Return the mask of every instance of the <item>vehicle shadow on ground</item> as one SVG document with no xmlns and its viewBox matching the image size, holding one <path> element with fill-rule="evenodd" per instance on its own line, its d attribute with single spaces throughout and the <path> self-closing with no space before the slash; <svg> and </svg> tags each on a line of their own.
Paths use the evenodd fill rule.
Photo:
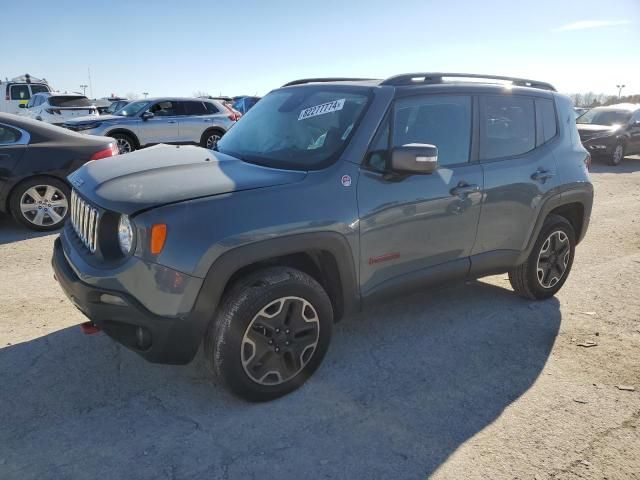
<svg viewBox="0 0 640 480">
<path fill-rule="evenodd" d="M 322 367 L 306 385 L 287 397 L 265 404 L 249 404 L 235 398 L 209 379 L 201 353 L 191 365 L 180 367 L 152 365 L 111 342 L 105 335 L 83 336 L 75 326 L 20 344 L 0 347 L 0 468 L 2 479 L 55 478 L 300 478 L 305 474 L 313 478 L 424 478 L 435 471 L 460 445 L 493 422 L 513 402 L 530 388 L 544 367 L 558 333 L 561 317 L 557 299 L 534 303 L 517 298 L 510 290 L 476 281 L 469 286 L 444 290 L 431 296 L 416 295 L 345 320 L 336 326 L 333 343 Z"/>
<path fill-rule="evenodd" d="M 11 216 L 0 213 L 0 245 L 7 244 L 15 242 L 49 235 L 55 235 L 59 233 L 58 231 L 48 232 L 39 232 L 28 229 L 17 223 Z"/>
<path fill-rule="evenodd" d="M 624 158 L 618 166 L 608 165 L 606 159 L 594 158 L 592 159 L 592 163 L 590 171 L 592 173 L 615 173 L 620 174 L 631 173 L 640 171 L 640 156 L 629 156 Z"/>
</svg>

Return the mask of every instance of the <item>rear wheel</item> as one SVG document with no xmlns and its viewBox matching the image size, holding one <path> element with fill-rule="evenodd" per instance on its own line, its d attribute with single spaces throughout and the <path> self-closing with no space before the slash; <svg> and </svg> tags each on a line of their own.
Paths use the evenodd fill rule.
<svg viewBox="0 0 640 480">
<path fill-rule="evenodd" d="M 116 141 L 119 153 L 120 154 L 124 154 L 132 152 L 136 149 L 136 144 L 134 140 L 130 135 L 122 133 L 117 133 L 110 135 Z"/>
<path fill-rule="evenodd" d="M 609 164 L 615 166 L 619 165 L 622 161 L 625 155 L 625 146 L 622 144 L 617 144 L 610 158 L 609 159 Z"/>
<path fill-rule="evenodd" d="M 575 232 L 570 222 L 563 217 L 556 215 L 550 215 L 546 220 L 533 248 L 527 260 L 522 264 L 509 271 L 509 280 L 515 292 L 519 295 L 527 298 L 539 300 L 549 298 L 559 291 L 569 275 L 573 261 L 575 249 Z"/>
<path fill-rule="evenodd" d="M 204 133 L 201 139 L 201 146 L 208 149 L 214 149 L 217 143 L 223 135 L 223 132 L 219 130 L 209 130 Z"/>
<path fill-rule="evenodd" d="M 321 285 L 303 272 L 291 268 L 277 267 L 263 270 L 250 275 L 234 286 L 225 297 L 216 318 L 205 336 L 205 355 L 213 369 L 233 393 L 249 401 L 266 401 L 280 397 L 300 387 L 320 365 L 329 345 L 333 322 L 333 313 L 330 300 Z"/>
<path fill-rule="evenodd" d="M 51 177 L 36 177 L 19 184 L 13 191 L 10 200 L 10 207 L 13 217 L 23 225 L 33 230 L 42 231 L 50 231 L 61 227 L 68 216 L 70 192 L 69 187 L 61 180 Z"/>
</svg>

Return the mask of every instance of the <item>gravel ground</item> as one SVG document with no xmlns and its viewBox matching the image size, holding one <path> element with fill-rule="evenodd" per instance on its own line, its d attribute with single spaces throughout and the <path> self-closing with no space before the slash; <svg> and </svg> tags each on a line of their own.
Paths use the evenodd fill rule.
<svg viewBox="0 0 640 480">
<path fill-rule="evenodd" d="M 640 479 L 640 159 L 627 159 L 620 168 L 593 165 L 596 199 L 589 233 L 579 248 L 571 276 L 557 297 L 537 304 L 514 297 L 504 274 L 429 295 L 421 294 L 347 319 L 338 325 L 324 364 L 304 388 L 278 401 L 253 406 L 233 398 L 208 377 L 200 355 L 189 367 L 152 366 L 102 335 L 84 336 L 76 325 L 84 319 L 66 299 L 53 279 L 49 262 L 54 235 L 31 235 L 5 218 L 0 218 L 0 278 L 2 286 L 0 317 L 0 479 L 132 478 L 141 479 L 228 478 L 289 478 L 488 479 Z M 578 345 L 586 340 L 598 343 L 589 349 Z M 620 385 L 635 387 L 635 391 L 619 390 Z"/>
</svg>

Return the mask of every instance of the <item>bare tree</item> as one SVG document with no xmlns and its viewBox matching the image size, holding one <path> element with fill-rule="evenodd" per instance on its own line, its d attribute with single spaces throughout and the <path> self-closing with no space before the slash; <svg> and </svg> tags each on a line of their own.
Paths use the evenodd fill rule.
<svg viewBox="0 0 640 480">
<path fill-rule="evenodd" d="M 208 92 L 199 90 L 193 92 L 193 96 L 196 97 L 207 97 L 211 96 Z"/>
<path fill-rule="evenodd" d="M 139 98 L 141 97 L 137 94 L 133 92 L 129 92 L 125 94 L 125 97 L 130 100 L 134 100 Z"/>
</svg>

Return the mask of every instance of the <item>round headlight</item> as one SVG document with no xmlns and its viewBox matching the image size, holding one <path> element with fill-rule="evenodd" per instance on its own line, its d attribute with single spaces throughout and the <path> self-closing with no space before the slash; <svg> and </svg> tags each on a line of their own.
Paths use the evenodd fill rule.
<svg viewBox="0 0 640 480">
<path fill-rule="evenodd" d="M 121 251 L 126 255 L 130 254 L 133 247 L 133 228 L 130 220 L 127 215 L 121 215 L 118 225 L 118 240 Z"/>
</svg>

